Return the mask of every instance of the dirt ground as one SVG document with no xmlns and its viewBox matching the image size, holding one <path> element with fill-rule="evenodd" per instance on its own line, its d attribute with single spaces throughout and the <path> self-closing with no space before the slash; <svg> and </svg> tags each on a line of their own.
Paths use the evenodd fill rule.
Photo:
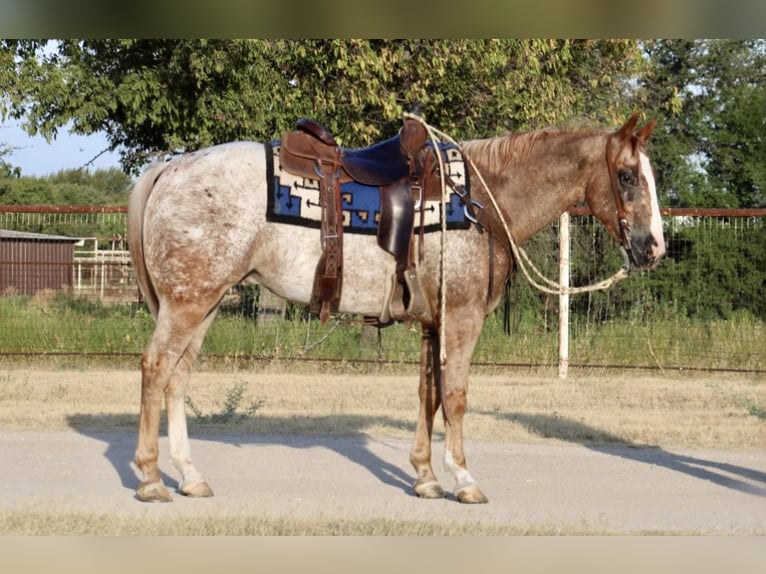
<svg viewBox="0 0 766 574">
<path fill-rule="evenodd" d="M 420 500 L 412 493 L 413 471 L 408 461 L 410 429 L 406 425 L 415 405 L 410 390 L 391 425 L 404 425 L 396 435 L 364 431 L 359 420 L 376 419 L 379 414 L 361 415 L 377 379 L 351 375 L 344 385 L 358 384 L 358 399 L 346 386 L 337 410 L 358 421 L 356 434 L 325 432 L 336 424 L 332 416 L 312 415 L 312 427 L 285 434 L 257 428 L 233 433 L 191 428 L 193 458 L 217 495 L 209 499 L 189 499 L 175 493 L 173 504 L 143 504 L 133 497 L 139 479 L 131 463 L 135 446 L 134 416 L 119 404 L 137 408 L 136 373 L 129 373 L 127 390 L 117 375 L 92 372 L 78 373 L 79 385 L 101 392 L 87 408 L 73 382 L 64 389 L 60 372 L 3 375 L 7 402 L 18 408 L 65 409 L 41 414 L 42 420 L 56 420 L 64 412 L 81 415 L 69 427 L 25 428 L 23 422 L 0 429 L 0 512 L 12 510 L 64 510 L 132 516 L 183 517 L 230 515 L 240 513 L 312 519 L 318 517 L 355 520 L 369 518 L 509 525 L 521 528 L 559 529 L 563 532 L 742 534 L 766 534 L 766 448 L 643 446 L 632 441 L 599 447 L 577 437 L 593 434 L 587 424 L 570 420 L 565 430 L 575 438 L 522 440 L 467 435 L 466 446 L 469 468 L 490 500 L 489 505 L 460 505 L 450 493 L 445 500 Z M 290 382 L 301 388 L 303 382 L 293 375 L 282 375 L 260 390 L 275 413 L 271 418 L 282 421 L 289 419 L 277 402 Z M 168 460 L 167 438 L 160 438 L 160 464 L 166 484 L 174 491 L 179 477 Z M 434 468 L 447 492 L 453 487 L 450 476 L 442 469 L 443 441 L 439 436 L 434 444 Z M 544 400 L 563 395 L 571 404 L 576 391 L 542 379 L 537 386 L 556 385 Z M 386 412 L 385 396 L 400 396 L 399 381 L 392 378 L 375 402 Z M 547 424 L 553 415 L 517 415 L 513 423 Z M 529 395 L 532 381 L 503 383 L 514 393 Z M 91 424 L 110 409 L 117 411 L 103 419 L 118 422 L 113 428 Z M 222 389 L 231 376 L 204 374 L 199 377 L 212 380 Z M 553 404 L 556 419 L 567 421 L 561 405 Z M 259 376 L 240 373 L 236 376 L 249 384 Z M 195 396 L 202 401 L 205 389 L 196 387 Z M 610 395 L 624 389 L 605 388 Z M 638 410 L 629 404 L 624 412 Z M 50 396 L 39 398 L 45 388 Z M 593 400 L 603 403 L 605 394 Z"/>
<path fill-rule="evenodd" d="M 135 445 L 133 433 L 116 432 L 83 434 L 73 431 L 2 431 L 0 435 L 0 511 L 25 508 L 74 510 L 148 516 L 189 516 L 243 512 L 307 518 L 319 516 L 356 519 L 363 517 L 507 524 L 529 527 L 559 525 L 564 532 L 574 529 L 613 532 L 688 532 L 713 534 L 754 533 L 766 534 L 766 452 L 680 451 L 618 447 L 590 448 L 576 445 L 469 442 L 471 468 L 490 500 L 488 505 L 468 506 L 457 503 L 451 495 L 444 500 L 418 500 L 409 488 L 414 478 L 408 462 L 409 443 L 398 439 L 295 437 L 205 437 L 193 439 L 193 453 L 217 495 L 209 499 L 189 499 L 177 494 L 172 504 L 148 505 L 133 499 L 138 479 L 130 462 Z M 170 465 L 164 463 L 165 483 L 174 488 L 178 478 Z M 445 487 L 450 487 L 446 473 L 440 472 Z M 162 453 L 167 453 L 166 439 L 161 440 Z M 436 444 L 440 458 L 443 444 Z"/>
</svg>

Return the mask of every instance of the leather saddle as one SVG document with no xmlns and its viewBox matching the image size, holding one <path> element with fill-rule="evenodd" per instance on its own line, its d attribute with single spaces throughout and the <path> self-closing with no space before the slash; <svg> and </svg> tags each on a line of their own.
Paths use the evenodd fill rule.
<svg viewBox="0 0 766 574">
<path fill-rule="evenodd" d="M 310 178 L 317 178 L 316 163 L 331 164 L 339 153 L 340 177 L 341 182 L 356 181 L 365 185 L 376 186 L 388 185 L 408 176 L 410 171 L 407 157 L 403 154 L 400 134 L 384 141 L 362 149 L 351 149 L 338 146 L 329 131 L 314 120 L 303 118 L 296 123 L 296 131 L 285 133 L 281 142 L 283 152 L 280 157 L 282 168 L 292 173 Z"/>
<path fill-rule="evenodd" d="M 394 256 L 396 263 L 389 304 L 378 319 L 378 323 L 385 324 L 393 320 L 422 319 L 430 314 L 417 277 L 412 238 L 414 233 L 415 203 L 424 201 L 427 132 L 420 122 L 408 117 L 397 136 L 363 149 L 350 149 L 339 146 L 326 128 L 312 119 L 302 118 L 296 124 L 296 129 L 283 134 L 280 150 L 281 169 L 301 177 L 319 181 L 321 212 L 321 238 L 323 250 L 315 272 L 310 311 L 318 314 L 321 321 L 326 322 L 330 314 L 338 311 L 342 285 L 343 214 L 341 209 L 340 184 L 352 181 L 379 188 L 381 209 L 377 236 L 380 247 Z"/>
</svg>

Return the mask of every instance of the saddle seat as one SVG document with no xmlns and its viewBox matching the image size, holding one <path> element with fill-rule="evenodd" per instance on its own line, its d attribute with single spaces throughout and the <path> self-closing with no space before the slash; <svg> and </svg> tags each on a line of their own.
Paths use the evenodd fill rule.
<svg viewBox="0 0 766 574">
<path fill-rule="evenodd" d="M 337 145 L 334 138 L 326 128 L 312 119 L 302 118 L 296 124 L 296 131 L 285 133 L 282 142 L 283 153 L 281 159 L 284 168 L 293 173 L 297 172 L 308 177 L 318 177 L 317 164 L 331 164 L 339 160 L 341 171 L 341 182 L 353 181 L 372 186 L 389 185 L 406 177 L 411 173 L 408 159 L 402 152 L 402 143 L 400 134 L 365 148 L 357 149 L 344 148 Z"/>
</svg>

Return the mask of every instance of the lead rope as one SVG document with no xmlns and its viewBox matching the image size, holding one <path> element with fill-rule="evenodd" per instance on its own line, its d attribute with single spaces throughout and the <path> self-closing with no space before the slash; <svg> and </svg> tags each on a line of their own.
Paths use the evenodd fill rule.
<svg viewBox="0 0 766 574">
<path fill-rule="evenodd" d="M 412 113 L 406 112 L 403 117 L 417 120 L 421 123 L 428 133 L 430 141 L 433 143 L 439 169 L 441 189 L 441 213 L 440 272 L 439 285 L 440 305 L 439 340 L 439 358 L 441 367 L 445 367 L 447 362 L 446 339 L 446 288 L 445 275 L 447 224 L 446 206 L 448 199 L 448 195 L 443 158 L 438 147 L 439 138 L 436 130 L 421 117 Z M 423 204 L 420 209 L 426 209 Z M 425 188 L 422 193 L 425 194 Z"/>
<path fill-rule="evenodd" d="M 415 120 L 422 124 L 428 133 L 435 150 L 438 150 L 438 143 L 443 140 L 456 146 L 474 171 L 489 199 L 505 232 L 518 266 L 531 285 L 543 292 L 557 295 L 582 293 L 608 289 L 618 282 L 628 277 L 628 262 L 627 255 L 623 249 L 626 262 L 614 275 L 597 283 L 585 286 L 575 287 L 564 286 L 544 276 L 532 262 L 524 249 L 517 245 L 510 231 L 508 224 L 484 178 L 472 160 L 464 151 L 462 146 L 447 134 L 430 125 L 421 117 L 405 111 L 404 118 Z M 440 315 L 441 319 L 439 328 L 440 346 L 440 361 L 442 366 L 446 365 L 446 303 L 445 282 L 446 222 L 447 185 L 441 153 L 435 153 L 439 163 L 442 194 L 441 217 L 441 233 L 442 233 L 440 258 L 441 262 L 440 277 Z M 527 265 L 532 271 L 546 286 L 533 279 Z"/>
</svg>

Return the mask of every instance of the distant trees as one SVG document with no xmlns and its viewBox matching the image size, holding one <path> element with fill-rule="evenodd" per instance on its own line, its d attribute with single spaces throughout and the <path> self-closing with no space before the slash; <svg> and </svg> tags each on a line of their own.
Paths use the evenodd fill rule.
<svg viewBox="0 0 766 574">
<path fill-rule="evenodd" d="M 127 203 L 132 181 L 131 177 L 118 169 L 98 170 L 91 172 L 77 169 L 65 170 L 43 177 L 33 177 L 23 176 L 19 173 L 3 173 L 0 165 L 0 204 L 9 205 L 117 205 Z"/>
</svg>

